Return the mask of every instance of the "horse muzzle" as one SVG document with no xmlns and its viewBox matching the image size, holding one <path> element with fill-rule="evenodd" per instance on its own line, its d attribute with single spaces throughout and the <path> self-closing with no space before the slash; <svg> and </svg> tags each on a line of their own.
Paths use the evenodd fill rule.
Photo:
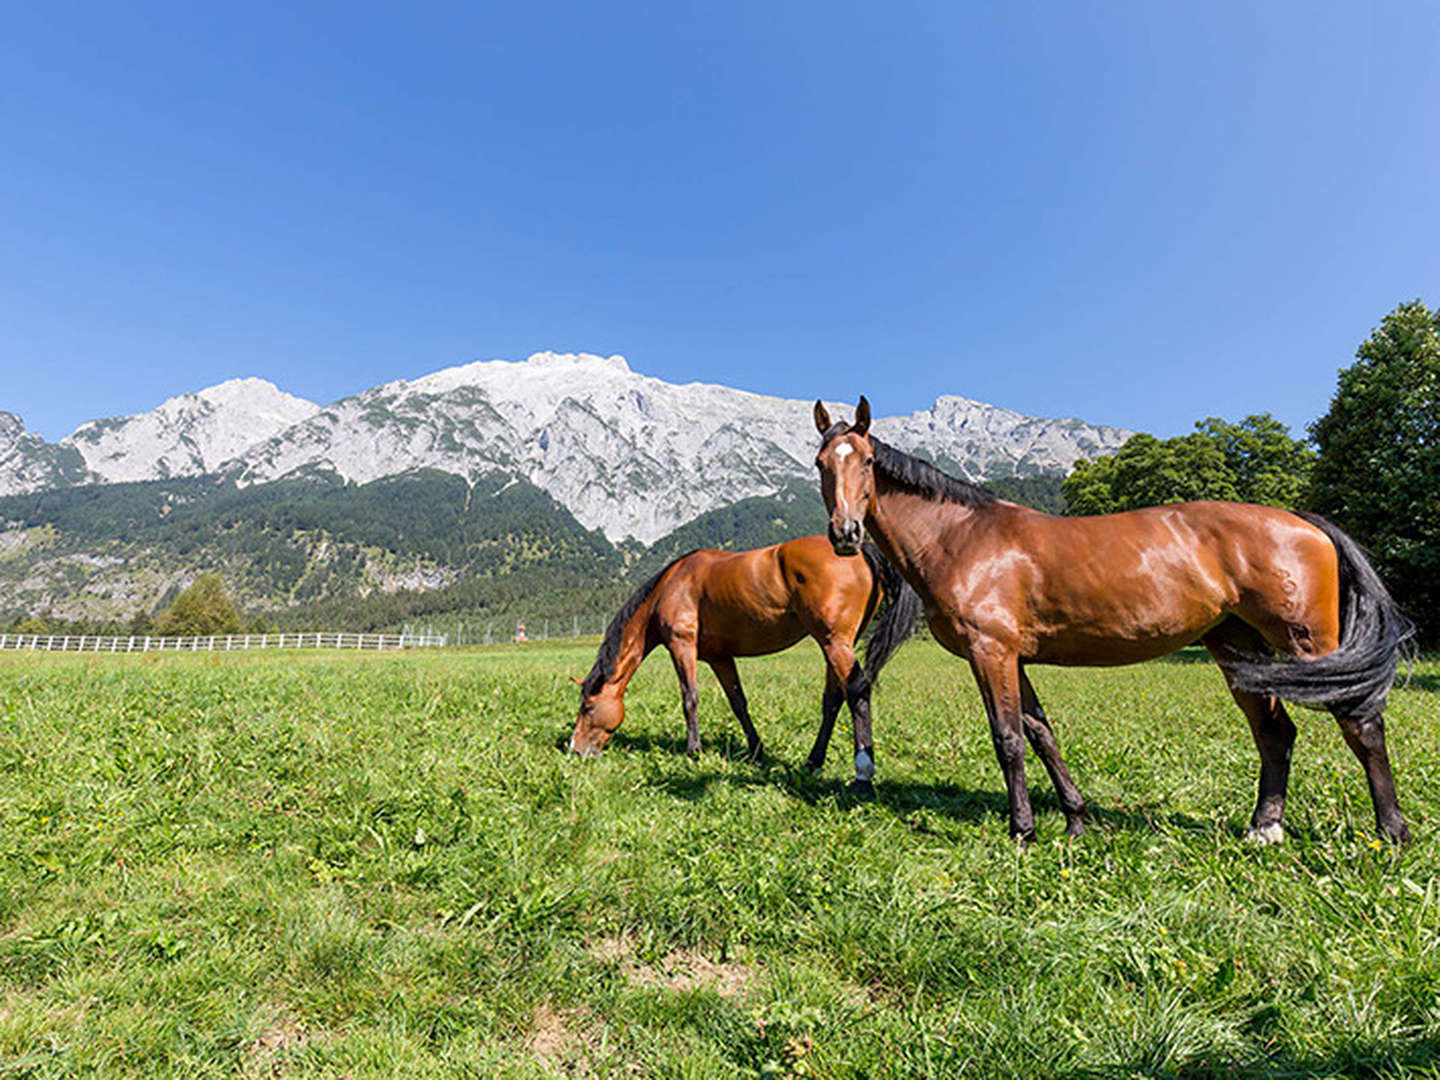
<svg viewBox="0 0 1440 1080">
<path fill-rule="evenodd" d="M 831 523 L 828 537 L 836 554 L 842 556 L 852 556 L 860 553 L 864 535 L 863 525 L 858 521 L 851 521 L 841 526 Z"/>
<path fill-rule="evenodd" d="M 574 737 L 572 736 L 568 748 L 570 753 L 575 754 L 583 759 L 594 758 L 600 756 L 601 749 L 593 744 L 582 747 L 577 745 Z"/>
</svg>

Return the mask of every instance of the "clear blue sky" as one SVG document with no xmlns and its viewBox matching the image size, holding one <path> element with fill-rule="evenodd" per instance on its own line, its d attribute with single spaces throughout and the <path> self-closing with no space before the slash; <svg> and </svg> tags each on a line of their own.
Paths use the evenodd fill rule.
<svg viewBox="0 0 1440 1080">
<path fill-rule="evenodd" d="M 1413 296 L 1440 303 L 1440 6 L 1432 3 L 748 3 L 355 3 L 70 3 L 6 4 L 0 51 L 0 405 L 52 439 L 88 418 L 146 410 L 172 394 L 253 373 L 318 402 L 448 365 L 550 349 L 625 353 L 635 369 L 675 381 L 706 380 L 797 398 L 868 396 L 882 415 L 924 407 L 941 392 L 1173 435 L 1199 417 L 1269 410 L 1298 427 L 1325 409 L 1337 370 L 1388 309 Z"/>
</svg>

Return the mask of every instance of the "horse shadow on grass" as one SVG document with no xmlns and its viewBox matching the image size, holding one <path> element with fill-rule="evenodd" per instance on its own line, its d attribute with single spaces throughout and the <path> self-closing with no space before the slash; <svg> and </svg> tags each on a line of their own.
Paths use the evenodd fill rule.
<svg viewBox="0 0 1440 1080">
<path fill-rule="evenodd" d="M 1425 673 L 1411 673 L 1408 678 L 1402 670 L 1396 681 L 1396 687 L 1403 689 L 1431 692 L 1440 692 L 1440 675 Z"/>
<path fill-rule="evenodd" d="M 1055 1073 L 1056 1080 L 1127 1080 L 1152 1077 L 1172 1080 L 1209 1080 L 1213 1078 L 1292 1077 L 1406 1077 L 1422 1071 L 1429 1076 L 1440 1062 L 1440 1038 L 1422 1037 L 1412 1041 L 1356 1039 L 1333 1054 L 1308 1056 L 1281 1051 L 1256 1060 L 1245 1061 L 1203 1060 L 1160 1065 L 1150 1061 L 1083 1068 Z"/>
<path fill-rule="evenodd" d="M 811 806 L 829 802 L 847 810 L 866 803 L 879 806 L 924 832 L 923 816 L 930 813 L 956 822 L 975 823 L 995 818 L 1003 823 L 1008 817 L 1008 800 L 998 779 L 995 789 L 975 789 L 952 783 L 877 777 L 873 797 L 861 798 L 854 793 L 849 780 L 817 776 L 803 766 L 767 759 L 766 763 L 739 770 L 705 768 L 706 757 L 719 757 L 745 764 L 745 745 L 726 739 L 717 747 L 702 750 L 694 768 L 653 776 L 648 786 L 683 801 L 698 802 L 717 784 L 738 788 L 772 788 Z M 1162 828 L 1184 831 L 1213 831 L 1217 823 L 1146 806 L 1117 808 L 1093 805 L 1087 806 L 1086 826 L 1111 831 L 1154 832 Z M 611 745 L 614 750 L 642 752 L 656 750 L 682 757 L 686 754 L 683 738 L 661 735 L 616 733 Z M 1063 814 L 1059 800 L 1049 787 L 1034 786 L 1030 795 L 1036 813 Z M 1232 834 L 1241 835 L 1244 829 L 1230 828 Z"/>
</svg>

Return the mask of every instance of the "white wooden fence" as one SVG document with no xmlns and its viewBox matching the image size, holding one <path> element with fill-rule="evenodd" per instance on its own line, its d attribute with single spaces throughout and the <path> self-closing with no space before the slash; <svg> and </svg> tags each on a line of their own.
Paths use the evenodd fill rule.
<svg viewBox="0 0 1440 1080">
<path fill-rule="evenodd" d="M 254 649 L 340 648 L 377 650 L 443 646 L 448 643 L 446 636 L 429 633 L 382 634 L 378 633 L 305 632 L 296 633 L 241 634 L 182 637 L 142 636 L 121 637 L 86 635 L 0 634 L 0 650 L 22 650 L 125 653 L 161 651 L 230 651 Z"/>
</svg>

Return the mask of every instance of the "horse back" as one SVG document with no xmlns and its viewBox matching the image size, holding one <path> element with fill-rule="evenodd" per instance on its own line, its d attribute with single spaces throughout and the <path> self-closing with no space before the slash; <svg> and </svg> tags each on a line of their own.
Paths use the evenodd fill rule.
<svg viewBox="0 0 1440 1080">
<path fill-rule="evenodd" d="M 1064 663 L 1126 663 L 1157 656 L 1194 641 L 1230 615 L 1256 626 L 1278 647 L 1297 631 L 1329 641 L 1338 628 L 1338 565 L 1334 546 L 1321 530 L 1287 511 L 1247 503 L 1189 502 L 1093 517 L 1061 518 L 1013 507 L 997 508 L 985 527 L 975 529 L 965 554 L 971 566 L 958 586 L 964 608 L 992 612 L 997 636 L 1012 636 L 1023 654 L 1037 660 Z"/>
</svg>

